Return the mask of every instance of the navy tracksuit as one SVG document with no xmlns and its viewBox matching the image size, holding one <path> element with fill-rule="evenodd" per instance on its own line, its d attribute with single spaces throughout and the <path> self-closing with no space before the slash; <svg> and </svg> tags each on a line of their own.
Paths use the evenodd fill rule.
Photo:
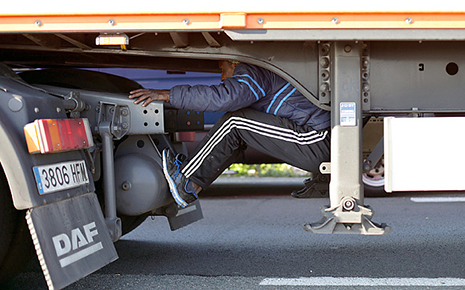
<svg viewBox="0 0 465 290">
<path fill-rule="evenodd" d="M 235 162 L 240 154 L 248 145 L 266 154 L 277 158 L 287 163 L 311 172 L 317 172 L 320 162 L 329 161 L 330 147 L 330 112 L 319 108 L 311 102 L 281 77 L 267 70 L 250 64 L 241 63 L 236 66 L 233 77 L 228 78 L 222 84 L 210 86 L 202 85 L 193 86 L 183 85 L 172 87 L 170 94 L 170 104 L 176 108 L 200 111 L 217 112 L 227 112 L 215 125 L 187 160 L 183 163 L 181 171 L 185 176 L 204 188 L 208 187 L 230 164 Z"/>
</svg>

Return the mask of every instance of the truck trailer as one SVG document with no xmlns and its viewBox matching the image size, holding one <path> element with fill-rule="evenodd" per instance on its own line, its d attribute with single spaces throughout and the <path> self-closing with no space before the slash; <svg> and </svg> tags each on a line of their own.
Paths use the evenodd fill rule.
<svg viewBox="0 0 465 290">
<path fill-rule="evenodd" d="M 165 217 L 174 231 L 202 218 L 200 201 L 184 209 L 177 207 L 171 196 L 162 172 L 160 152 L 167 147 L 182 153 L 192 132 L 204 130 L 203 113 L 175 109 L 163 102 L 154 102 L 145 107 L 134 104 L 127 93 L 143 86 L 130 79 L 93 70 L 97 68 L 131 68 L 177 72 L 219 72 L 218 60 L 232 60 L 249 63 L 268 69 L 286 80 L 317 106 L 331 112 L 331 160 L 320 165 L 320 174 L 329 180 L 329 204 L 322 207 L 322 219 L 304 224 L 304 230 L 317 234 L 349 234 L 380 235 L 390 233 L 390 225 L 373 221 L 374 210 L 364 202 L 365 190 L 380 190 L 384 192 L 445 190 L 464 191 L 464 139 L 460 130 L 465 121 L 464 71 L 460 66 L 465 63 L 465 6 L 459 3 L 423 3 L 419 6 L 398 1 L 386 3 L 350 3 L 343 1 L 326 1 L 322 3 L 304 3 L 291 1 L 284 7 L 269 2 L 266 6 L 245 2 L 202 4 L 190 1 L 154 4 L 136 0 L 129 3 L 107 4 L 85 1 L 64 6 L 52 1 L 25 5 L 5 4 L 0 13 L 0 230 L 0 280 L 5 283 L 21 270 L 30 259 L 37 256 L 49 289 L 60 289 L 116 260 L 118 256 L 113 244 L 144 221 L 148 216 Z"/>
</svg>

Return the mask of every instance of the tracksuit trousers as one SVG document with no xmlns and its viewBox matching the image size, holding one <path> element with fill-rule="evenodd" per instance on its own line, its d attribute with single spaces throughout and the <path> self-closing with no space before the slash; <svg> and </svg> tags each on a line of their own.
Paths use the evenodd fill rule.
<svg viewBox="0 0 465 290">
<path fill-rule="evenodd" d="M 181 172 L 188 178 L 205 189 L 227 168 L 233 163 L 237 161 L 241 153 L 249 146 L 291 165 L 312 172 L 318 172 L 319 165 L 323 162 L 330 161 L 330 128 L 318 131 L 307 125 L 300 126 L 285 118 L 247 108 L 224 114 L 221 118 L 204 138 L 194 151 L 182 164 Z"/>
</svg>

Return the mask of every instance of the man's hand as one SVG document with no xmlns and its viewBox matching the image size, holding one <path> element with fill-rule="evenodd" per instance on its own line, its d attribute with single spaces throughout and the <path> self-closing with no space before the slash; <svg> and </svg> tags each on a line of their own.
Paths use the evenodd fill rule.
<svg viewBox="0 0 465 290">
<path fill-rule="evenodd" d="M 138 90 L 131 91 L 129 97 L 131 99 L 137 99 L 133 102 L 136 104 L 142 103 L 143 108 L 144 107 L 146 106 L 150 103 L 157 100 L 162 101 L 169 102 L 170 90 L 166 90 L 146 89 L 136 89 Z"/>
</svg>

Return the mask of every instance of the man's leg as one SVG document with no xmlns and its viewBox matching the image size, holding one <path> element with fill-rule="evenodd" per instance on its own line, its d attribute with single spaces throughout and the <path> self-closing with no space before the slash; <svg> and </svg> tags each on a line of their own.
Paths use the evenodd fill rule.
<svg viewBox="0 0 465 290">
<path fill-rule="evenodd" d="M 317 131 L 308 126 L 299 126 L 290 120 L 273 115 L 264 113 L 251 109 L 244 109 L 225 114 L 217 123 L 202 141 L 196 149 L 182 165 L 181 172 L 187 178 L 203 188 L 207 187 L 233 162 L 248 145 L 264 153 L 279 159 L 284 162 L 311 172 L 316 172 L 321 162 L 329 161 L 330 147 L 330 138 L 328 130 Z"/>
</svg>

